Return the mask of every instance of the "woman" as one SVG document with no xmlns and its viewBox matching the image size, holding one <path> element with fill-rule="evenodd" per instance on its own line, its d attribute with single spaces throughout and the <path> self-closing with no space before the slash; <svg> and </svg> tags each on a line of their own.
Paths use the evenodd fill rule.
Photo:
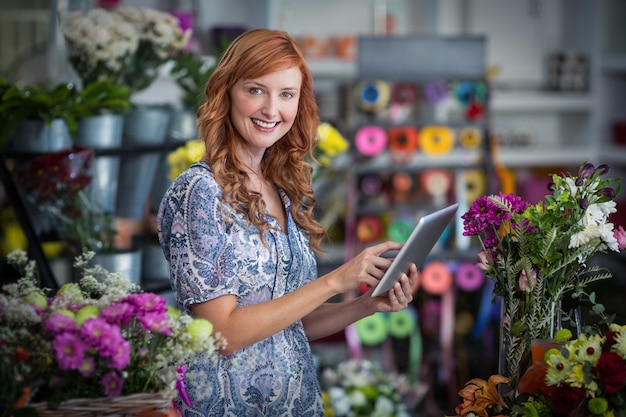
<svg viewBox="0 0 626 417">
<path fill-rule="evenodd" d="M 338 269 L 318 278 L 314 252 L 319 252 L 324 231 L 314 219 L 313 210 L 316 202 L 311 185 L 311 166 L 303 159 L 313 151 L 318 118 L 310 71 L 293 39 L 284 32 L 258 29 L 243 34 L 232 43 L 219 62 L 206 86 L 206 101 L 198 110 L 199 128 L 206 145 L 206 156 L 179 176 L 165 194 L 158 215 L 159 238 L 169 265 L 171 283 L 177 300 L 191 314 L 208 319 L 227 342 L 216 364 L 201 356 L 190 366 L 185 378 L 193 406 L 185 408 L 185 416 L 319 416 L 324 414 L 320 390 L 309 342 L 339 331 L 359 319 L 379 311 L 398 311 L 410 304 L 417 271 L 415 266 L 384 296 L 372 298 L 369 293 L 340 303 L 326 303 L 331 297 L 356 290 L 360 284 L 375 286 L 392 261 L 380 255 L 401 248 L 400 243 L 386 242 L 368 248 Z"/>
</svg>

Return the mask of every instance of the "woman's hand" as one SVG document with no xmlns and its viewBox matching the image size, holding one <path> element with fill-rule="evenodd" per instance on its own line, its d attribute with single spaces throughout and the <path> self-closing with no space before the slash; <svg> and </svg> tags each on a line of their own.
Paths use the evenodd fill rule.
<svg viewBox="0 0 626 417">
<path fill-rule="evenodd" d="M 345 293 L 357 289 L 361 284 L 365 284 L 372 288 L 376 286 L 390 265 L 393 259 L 381 257 L 385 253 L 401 249 L 402 243 L 387 241 L 366 248 L 352 259 L 338 268 L 330 274 L 334 286 L 338 293 Z"/>
<path fill-rule="evenodd" d="M 417 267 L 413 264 L 411 264 L 408 274 L 409 275 L 403 274 L 398 282 L 396 282 L 392 288 L 384 294 L 374 298 L 371 297 L 371 293 L 374 289 L 371 289 L 364 294 L 363 297 L 367 297 L 371 300 L 369 304 L 368 308 L 375 312 L 396 312 L 405 309 L 413 300 L 413 294 L 418 275 Z"/>
</svg>

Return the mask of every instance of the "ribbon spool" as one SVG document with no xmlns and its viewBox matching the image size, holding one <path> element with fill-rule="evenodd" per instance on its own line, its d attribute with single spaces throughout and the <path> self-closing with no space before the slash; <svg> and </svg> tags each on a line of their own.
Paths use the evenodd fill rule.
<svg viewBox="0 0 626 417">
<path fill-rule="evenodd" d="M 371 125 L 362 127 L 355 133 L 355 147 L 360 154 L 370 157 L 375 156 L 383 152 L 387 145 L 387 136 L 385 130 L 378 126 Z"/>
<path fill-rule="evenodd" d="M 465 191 L 466 201 L 471 204 L 485 193 L 486 187 L 486 180 L 485 176 L 483 172 L 477 169 L 469 169 L 464 172 L 465 186 Z"/>
<path fill-rule="evenodd" d="M 388 334 L 387 323 L 382 313 L 376 313 L 357 321 L 355 325 L 357 334 L 362 344 L 368 346 L 373 346 L 381 344 L 384 341 Z"/>
<path fill-rule="evenodd" d="M 385 108 L 389 104 L 390 94 L 390 89 L 388 83 L 378 80 L 373 82 L 363 81 L 358 83 L 355 87 L 354 96 L 358 107 L 365 112 L 375 112 Z"/>
<path fill-rule="evenodd" d="M 367 197 L 372 198 L 379 196 L 382 190 L 383 186 L 382 181 L 380 177 L 376 175 L 367 175 L 362 177 L 360 181 L 360 189 L 362 194 Z"/>
<path fill-rule="evenodd" d="M 484 275 L 482 270 L 472 263 L 468 262 L 462 262 L 458 267 L 456 273 L 456 285 L 461 289 L 468 292 L 472 292 L 478 290 L 482 286 L 484 279 Z"/>
<path fill-rule="evenodd" d="M 406 82 L 398 82 L 394 83 L 391 89 L 391 99 L 392 103 L 403 104 L 414 104 L 417 99 L 417 88 L 414 84 Z"/>
<path fill-rule="evenodd" d="M 418 148 L 418 134 L 417 129 L 410 127 L 393 127 L 388 129 L 387 133 L 390 152 L 396 154 L 403 154 L 407 155 L 412 153 Z"/>
<path fill-rule="evenodd" d="M 414 227 L 415 223 L 413 219 L 404 217 L 406 218 L 397 218 L 392 221 L 391 222 L 388 227 L 387 232 L 389 239 L 396 242 L 406 242 Z"/>
<path fill-rule="evenodd" d="M 382 230 L 382 225 L 380 219 L 374 216 L 369 215 L 360 217 L 357 222 L 356 233 L 357 237 L 360 241 L 365 243 L 374 241 L 380 238 Z"/>
<path fill-rule="evenodd" d="M 454 96 L 462 105 L 467 106 L 472 102 L 479 103 L 486 103 L 486 98 L 487 92 L 486 85 L 482 82 L 463 81 L 455 84 L 454 91 Z"/>
<path fill-rule="evenodd" d="M 392 337 L 399 338 L 405 338 L 411 335 L 411 334 L 416 328 L 417 321 L 416 317 L 416 313 L 410 305 L 408 308 L 397 312 L 390 313 L 389 316 L 389 326 L 388 324 L 389 333 Z"/>
<path fill-rule="evenodd" d="M 471 127 L 466 127 L 462 129 L 459 134 L 459 142 L 464 148 L 469 149 L 474 149 L 481 145 L 482 140 L 482 136 L 481 132 L 478 128 L 470 126 Z"/>
<path fill-rule="evenodd" d="M 447 97 L 448 97 L 449 91 L 447 84 L 440 82 L 435 82 L 427 84 L 424 88 L 424 96 L 426 97 L 427 101 L 434 105 L 436 105 Z"/>
<path fill-rule="evenodd" d="M 451 188 L 453 180 L 452 174 L 447 170 L 436 168 L 435 168 L 424 171 L 421 176 L 420 181 L 423 189 L 430 195 L 434 197 L 441 197 L 447 195 Z"/>
<path fill-rule="evenodd" d="M 419 134 L 419 144 L 424 153 L 431 155 L 439 155 L 447 153 L 453 148 L 455 142 L 454 131 L 450 128 L 446 126 L 427 126 L 422 128 Z"/>
<path fill-rule="evenodd" d="M 423 268 L 421 276 L 421 287 L 428 293 L 434 295 L 439 295 L 444 293 L 451 288 L 453 281 L 452 272 L 445 263 L 438 261 L 434 261 L 429 263 Z"/>
</svg>

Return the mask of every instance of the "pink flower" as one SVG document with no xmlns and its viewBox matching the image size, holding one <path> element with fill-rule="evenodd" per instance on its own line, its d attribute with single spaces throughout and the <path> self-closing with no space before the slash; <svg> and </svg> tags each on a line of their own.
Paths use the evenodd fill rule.
<svg viewBox="0 0 626 417">
<path fill-rule="evenodd" d="M 101 383 L 104 387 L 104 392 L 107 397 L 116 397 L 120 395 L 122 390 L 123 384 L 123 379 L 115 372 L 113 371 L 108 373 L 102 378 Z"/>
<path fill-rule="evenodd" d="M 130 343 L 126 340 L 122 339 L 120 343 L 116 345 L 113 354 L 110 359 L 109 365 L 113 368 L 120 370 L 124 369 L 130 362 L 130 354 L 131 348 Z"/>
<path fill-rule="evenodd" d="M 91 318 L 86 320 L 83 324 L 80 329 L 80 333 L 84 340 L 88 342 L 92 346 L 98 347 L 103 344 L 102 340 L 110 333 L 115 331 L 115 327 L 100 318 Z"/>
<path fill-rule="evenodd" d="M 51 335 L 55 336 L 68 331 L 72 331 L 76 330 L 76 325 L 75 321 L 71 318 L 63 314 L 58 313 L 54 313 L 45 323 L 45 330 L 49 332 Z"/>
<path fill-rule="evenodd" d="M 614 236 L 617 241 L 619 251 L 626 249 L 626 232 L 622 226 L 620 226 L 614 229 Z"/>
<path fill-rule="evenodd" d="M 62 333 L 53 340 L 52 345 L 54 355 L 58 363 L 60 369 L 79 369 L 83 362 L 84 353 L 87 348 L 87 345 L 81 341 L 77 335 L 72 333 Z"/>
<path fill-rule="evenodd" d="M 530 273 L 530 277 L 527 277 L 525 269 L 521 271 L 518 285 L 521 291 L 526 292 L 531 292 L 534 288 L 536 284 L 537 280 L 537 273 L 533 268 Z"/>
<path fill-rule="evenodd" d="M 484 250 L 482 250 L 478 252 L 478 255 L 479 261 L 476 265 L 478 268 L 484 271 L 489 271 L 491 268 L 489 256 Z"/>
<path fill-rule="evenodd" d="M 156 331 L 165 335 L 170 336 L 171 334 L 171 329 L 167 325 L 167 318 L 166 314 L 162 313 L 148 313 L 143 315 L 138 316 L 137 319 L 141 324 L 143 328 L 149 331 Z"/>
<path fill-rule="evenodd" d="M 92 375 L 94 373 L 95 369 L 95 362 L 93 358 L 88 356 L 87 356 L 83 358 L 83 361 L 81 365 L 78 369 L 82 376 L 88 377 Z"/>
<path fill-rule="evenodd" d="M 100 316 L 101 317 L 111 324 L 124 325 L 128 324 L 135 313 L 134 306 L 124 301 L 123 301 L 111 306 L 107 307 L 101 311 Z"/>
<path fill-rule="evenodd" d="M 130 295 L 124 300 L 136 306 L 136 307 L 139 312 L 146 313 L 166 313 L 167 309 L 167 300 L 163 297 L 153 293 L 139 293 Z"/>
</svg>

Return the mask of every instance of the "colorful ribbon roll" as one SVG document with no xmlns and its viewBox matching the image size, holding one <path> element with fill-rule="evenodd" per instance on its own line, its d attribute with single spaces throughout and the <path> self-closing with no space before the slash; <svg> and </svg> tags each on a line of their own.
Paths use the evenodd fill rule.
<svg viewBox="0 0 626 417">
<path fill-rule="evenodd" d="M 453 148 L 455 141 L 454 131 L 450 128 L 446 126 L 433 126 L 425 126 L 420 130 L 418 139 L 420 148 L 425 153 L 431 155 L 439 155 L 447 153 Z"/>
<path fill-rule="evenodd" d="M 365 243 L 375 241 L 381 237 L 381 233 L 383 229 L 380 219 L 378 217 L 371 215 L 367 215 L 359 218 L 357 222 L 356 233 L 357 237 L 360 241 Z"/>
<path fill-rule="evenodd" d="M 387 232 L 389 239 L 396 242 L 406 242 L 413 229 L 415 225 L 414 219 L 405 217 L 400 217 L 392 220 L 388 227 Z"/>
<path fill-rule="evenodd" d="M 436 197 L 447 195 L 451 188 L 453 180 L 453 177 L 451 173 L 445 169 L 433 168 L 434 169 L 429 169 L 423 172 L 420 177 L 420 181 L 423 189 L 430 195 Z"/>
<path fill-rule="evenodd" d="M 371 125 L 359 128 L 355 135 L 355 147 L 360 154 L 370 157 L 375 156 L 383 152 L 387 145 L 387 135 L 385 131 L 382 127 Z"/>
<path fill-rule="evenodd" d="M 367 197 L 373 198 L 378 196 L 381 192 L 383 187 L 382 181 L 380 177 L 376 175 L 367 175 L 362 177 L 360 181 L 360 189 L 363 195 Z"/>
<path fill-rule="evenodd" d="M 428 293 L 434 295 L 438 295 L 442 294 L 452 287 L 453 277 L 451 270 L 445 263 L 438 261 L 434 261 L 429 263 L 423 268 L 421 276 L 421 287 Z"/>
<path fill-rule="evenodd" d="M 416 102 L 418 92 L 416 85 L 411 83 L 405 82 L 397 82 L 393 84 L 391 91 L 391 100 L 393 103 L 406 104 L 412 104 Z"/>
<path fill-rule="evenodd" d="M 486 179 L 484 174 L 481 170 L 475 169 L 469 169 L 464 171 L 465 187 L 465 193 L 466 201 L 470 204 L 479 198 L 485 193 L 486 189 Z"/>
<path fill-rule="evenodd" d="M 396 154 L 403 154 L 407 155 L 413 153 L 418 147 L 418 132 L 416 128 L 408 126 L 406 127 L 390 127 L 387 131 L 389 151 Z"/>
<path fill-rule="evenodd" d="M 399 338 L 406 338 L 415 330 L 417 321 L 415 316 L 415 312 L 410 308 L 408 308 L 397 312 L 393 312 L 389 314 L 389 333 L 392 337 Z"/>
<path fill-rule="evenodd" d="M 375 112 L 385 108 L 389 104 L 390 96 L 390 90 L 389 86 L 386 82 L 379 80 L 371 82 L 367 81 L 361 81 L 355 86 L 354 95 L 357 106 L 362 110 L 366 112 Z"/>
<path fill-rule="evenodd" d="M 434 105 L 442 101 L 448 97 L 449 91 L 447 84 L 440 82 L 434 82 L 426 85 L 424 89 L 424 96 L 426 97 L 427 101 Z"/>
<path fill-rule="evenodd" d="M 356 332 L 362 344 L 368 346 L 373 346 L 381 344 L 387 336 L 388 332 L 388 328 L 386 320 L 383 313 L 377 313 L 361 319 L 356 322 Z"/>
<path fill-rule="evenodd" d="M 465 291 L 472 292 L 478 290 L 482 285 L 484 280 L 484 276 L 483 271 L 474 264 L 469 262 L 464 262 L 458 265 L 456 273 L 456 283 L 459 288 Z"/>
<path fill-rule="evenodd" d="M 469 149 L 474 149 L 481 145 L 482 140 L 482 136 L 481 132 L 478 128 L 471 126 L 462 129 L 459 133 L 459 142 L 464 148 Z"/>
</svg>

